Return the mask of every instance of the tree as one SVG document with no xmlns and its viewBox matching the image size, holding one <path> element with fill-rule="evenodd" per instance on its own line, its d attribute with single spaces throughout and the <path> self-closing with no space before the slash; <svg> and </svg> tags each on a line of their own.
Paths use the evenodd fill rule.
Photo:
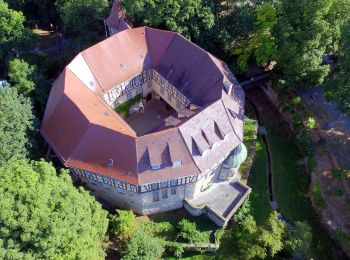
<svg viewBox="0 0 350 260">
<path fill-rule="evenodd" d="M 103 246 L 108 223 L 106 213 L 90 194 L 82 188 L 75 188 L 67 171 L 62 170 L 57 176 L 55 168 L 50 164 L 43 161 L 34 162 L 14 161 L 0 168 L 0 247 L 0 259 L 103 259 L 104 255 Z"/>
<path fill-rule="evenodd" d="M 257 64 L 261 66 L 266 66 L 268 62 L 276 58 L 277 52 L 275 39 L 271 32 L 274 28 L 277 22 L 276 10 L 275 6 L 271 3 L 264 3 L 256 6 L 256 12 L 255 33 L 251 35 L 248 39 L 241 41 L 241 46 L 234 51 L 239 55 L 238 60 L 238 64 L 242 71 L 246 71 L 248 68 L 248 63 L 250 58 L 254 56 Z"/>
<path fill-rule="evenodd" d="M 325 91 L 325 96 L 328 101 L 338 104 L 340 109 L 344 113 L 350 113 L 350 73 L 349 75 L 350 67 L 350 20 L 343 26 L 342 33 L 342 42 L 340 52 L 339 70 L 338 74 L 334 75 L 326 84 Z"/>
<path fill-rule="evenodd" d="M 303 222 L 297 221 L 294 227 L 289 228 L 287 231 L 287 236 L 285 244 L 286 250 L 300 257 L 300 256 L 304 256 L 305 258 L 309 258 L 311 244 L 312 242 L 312 232 L 311 228 L 307 223 Z"/>
<path fill-rule="evenodd" d="M 285 225 L 283 221 L 279 219 L 277 212 L 272 212 L 269 217 L 265 226 L 257 226 L 257 225 L 252 215 L 248 215 L 240 224 L 240 228 L 235 230 L 234 236 L 235 236 L 237 246 L 241 259 L 265 258 L 269 255 L 272 257 L 283 249 L 283 237 L 285 233 Z"/>
<path fill-rule="evenodd" d="M 9 70 L 8 75 L 10 80 L 11 86 L 16 88 L 21 95 L 28 96 L 35 88 L 35 84 L 33 81 L 33 75 L 36 68 L 36 67 L 28 64 L 28 63 L 21 59 L 14 59 L 9 62 Z"/>
<path fill-rule="evenodd" d="M 111 217 L 110 223 L 112 232 L 121 240 L 126 240 L 130 239 L 135 232 L 137 227 L 136 218 L 132 211 L 130 210 L 118 210 L 120 209 L 116 210 L 116 214 Z"/>
<path fill-rule="evenodd" d="M 243 221 L 240 225 L 240 230 L 235 230 L 235 237 L 237 241 L 237 247 L 239 254 L 242 259 L 247 259 L 260 258 L 264 259 L 267 255 L 266 251 L 264 247 L 258 239 L 259 233 L 259 229 L 252 215 L 248 215 Z"/>
<path fill-rule="evenodd" d="M 283 236 L 285 232 L 285 224 L 281 219 L 280 221 L 278 213 L 274 211 L 270 215 L 267 222 L 267 227 L 261 231 L 261 235 L 258 239 L 268 250 L 269 251 L 271 256 L 273 256 L 277 253 L 283 249 Z"/>
<path fill-rule="evenodd" d="M 325 52 L 327 44 L 327 34 L 329 30 L 329 25 L 326 20 L 326 16 L 330 8 L 332 1 L 326 0 L 303 0 L 297 1 L 281 0 L 278 9 L 278 20 L 273 35 L 275 36 L 277 45 L 277 64 L 279 72 L 280 85 L 285 88 L 294 89 L 305 87 L 311 87 L 322 83 L 329 72 L 329 66 L 325 65 L 321 66 L 322 57 Z"/>
<path fill-rule="evenodd" d="M 72 41 L 70 43 L 70 52 L 78 52 L 103 38 L 105 34 L 104 19 L 109 11 L 108 0 L 57 0 L 56 5 L 60 19 L 62 20 L 64 33 L 72 37 Z"/>
<path fill-rule="evenodd" d="M 29 145 L 28 133 L 33 127 L 33 118 L 31 104 L 29 99 L 22 96 L 23 95 L 18 95 L 17 90 L 14 88 L 5 87 L 7 88 L 0 88 L 0 159 L 0 166 L 12 159 L 22 159 L 26 157 L 28 153 L 27 149 Z"/>
<path fill-rule="evenodd" d="M 210 7 L 203 0 L 170 0 L 166 1 L 144 0 L 122 0 L 121 3 L 127 14 L 130 18 L 134 19 L 135 25 L 147 25 L 178 32 L 187 37 L 194 40 L 198 40 L 202 31 L 206 31 L 213 27 L 215 19 Z"/>
<path fill-rule="evenodd" d="M 29 43 L 31 32 L 24 27 L 25 18 L 22 13 L 8 8 L 8 4 L 1 0 L 0 1 L 0 61 L 4 61 L 11 51 L 17 52 L 19 48 Z"/>
<path fill-rule="evenodd" d="M 350 2 L 347 0 L 333 0 L 330 2 L 332 2 L 331 6 L 326 18 L 328 23 L 330 24 L 330 28 L 329 32 L 330 36 L 330 46 L 331 50 L 333 53 L 338 51 L 339 46 L 341 38 L 341 29 L 346 21 L 349 19 L 350 15 Z"/>
<path fill-rule="evenodd" d="M 164 251 L 164 247 L 162 243 L 157 239 L 153 237 L 141 230 L 138 230 L 128 243 L 126 248 L 122 254 L 122 259 L 125 260 L 135 260 L 133 259 L 143 260 L 156 259 L 161 257 Z"/>
</svg>

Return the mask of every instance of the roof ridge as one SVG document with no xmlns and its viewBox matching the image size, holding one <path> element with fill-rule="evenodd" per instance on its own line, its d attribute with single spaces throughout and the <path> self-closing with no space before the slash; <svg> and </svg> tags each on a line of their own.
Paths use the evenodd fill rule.
<svg viewBox="0 0 350 260">
<path fill-rule="evenodd" d="M 84 56 L 84 54 L 85 50 L 81 52 L 77 55 L 77 57 L 80 53 L 85 63 L 91 72 L 99 86 L 102 91 L 102 93 L 106 93 L 105 92 L 100 82 L 96 76 L 94 72 L 91 68 L 87 61 L 86 60 Z M 86 85 L 87 84 L 82 83 L 87 87 L 88 88 Z M 81 81 L 79 77 L 77 77 L 80 81 Z M 73 72 L 72 73 L 75 75 Z"/>
</svg>

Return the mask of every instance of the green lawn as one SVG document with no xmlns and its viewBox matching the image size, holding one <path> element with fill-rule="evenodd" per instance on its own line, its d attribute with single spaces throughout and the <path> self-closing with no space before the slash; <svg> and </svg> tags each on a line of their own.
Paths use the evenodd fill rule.
<svg viewBox="0 0 350 260">
<path fill-rule="evenodd" d="M 258 225 L 263 225 L 271 212 L 272 211 L 269 200 L 268 183 L 267 160 L 265 146 L 261 137 L 258 137 L 256 144 L 256 156 L 248 178 L 248 185 L 253 189 L 250 195 L 251 207 L 251 212 L 255 219 Z"/>
<path fill-rule="evenodd" d="M 254 152 L 256 144 L 256 128 L 257 122 L 254 120 L 247 119 L 245 120 L 244 121 L 244 141 L 243 141 L 246 147 L 247 147 L 248 155 L 247 159 L 241 164 L 240 169 L 239 169 L 242 175 L 242 182 L 246 183 L 249 175 L 249 172 L 250 166 L 254 156 Z"/>
<path fill-rule="evenodd" d="M 279 211 L 288 219 L 292 221 L 305 221 L 312 227 L 313 235 L 313 252 L 317 259 L 334 259 L 339 252 L 334 242 L 330 239 L 328 234 L 321 225 L 318 217 L 312 207 L 310 199 L 308 195 L 309 191 L 309 177 L 304 166 L 298 165 L 297 161 L 302 158 L 292 136 L 289 132 L 286 125 L 280 123 L 278 126 L 274 125 L 268 126 L 268 142 L 272 158 L 273 182 L 275 194 L 275 200 L 277 201 Z"/>
</svg>

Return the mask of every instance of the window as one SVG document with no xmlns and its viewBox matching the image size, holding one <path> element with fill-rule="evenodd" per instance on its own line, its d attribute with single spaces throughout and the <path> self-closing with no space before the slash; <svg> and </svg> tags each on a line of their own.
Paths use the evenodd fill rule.
<svg viewBox="0 0 350 260">
<path fill-rule="evenodd" d="M 162 86 L 160 86 L 160 93 L 164 95 L 164 87 Z"/>
<path fill-rule="evenodd" d="M 162 192 L 162 199 L 167 199 L 168 197 L 168 190 L 167 189 L 163 189 Z"/>
<path fill-rule="evenodd" d="M 175 161 L 173 163 L 173 167 L 177 167 L 182 165 L 182 161 L 180 160 Z"/>
<path fill-rule="evenodd" d="M 159 170 L 161 168 L 160 165 L 152 165 L 151 168 L 152 166 L 152 170 Z"/>
<path fill-rule="evenodd" d="M 159 195 L 158 191 L 154 191 L 153 193 L 152 191 L 153 201 L 154 202 L 160 201 L 159 200 Z"/>
<path fill-rule="evenodd" d="M 161 182 L 161 188 L 165 188 L 168 187 L 168 181 L 165 181 Z"/>
<path fill-rule="evenodd" d="M 177 192 L 177 187 L 171 187 L 171 195 L 175 195 Z"/>
<path fill-rule="evenodd" d="M 138 87 L 137 89 L 136 87 L 136 94 L 142 94 L 142 87 Z"/>
<path fill-rule="evenodd" d="M 174 180 L 170 180 L 170 186 L 176 186 L 178 183 L 177 179 L 172 179 Z"/>
<path fill-rule="evenodd" d="M 151 189 L 154 190 L 159 189 L 159 183 L 152 183 L 151 185 Z"/>
<path fill-rule="evenodd" d="M 130 100 L 132 97 L 132 93 L 130 92 L 128 93 L 127 94 L 127 100 Z"/>
<path fill-rule="evenodd" d="M 177 104 L 178 105 L 176 105 L 178 109 L 180 109 L 182 105 L 180 101 L 178 99 Z"/>
<path fill-rule="evenodd" d="M 171 102 L 172 98 L 172 97 L 171 93 L 168 93 L 168 101 Z"/>
</svg>

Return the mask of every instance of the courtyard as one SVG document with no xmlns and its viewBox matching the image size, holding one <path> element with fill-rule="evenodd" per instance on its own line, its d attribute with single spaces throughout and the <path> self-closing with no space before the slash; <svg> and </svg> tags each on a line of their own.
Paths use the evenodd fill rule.
<svg viewBox="0 0 350 260">
<path fill-rule="evenodd" d="M 133 128 L 137 135 L 141 136 L 159 130 L 164 125 L 164 119 L 176 113 L 176 111 L 167 104 L 164 100 L 153 99 L 148 102 L 144 104 L 144 109 L 140 109 L 129 116 L 125 118 L 125 121 Z"/>
</svg>

